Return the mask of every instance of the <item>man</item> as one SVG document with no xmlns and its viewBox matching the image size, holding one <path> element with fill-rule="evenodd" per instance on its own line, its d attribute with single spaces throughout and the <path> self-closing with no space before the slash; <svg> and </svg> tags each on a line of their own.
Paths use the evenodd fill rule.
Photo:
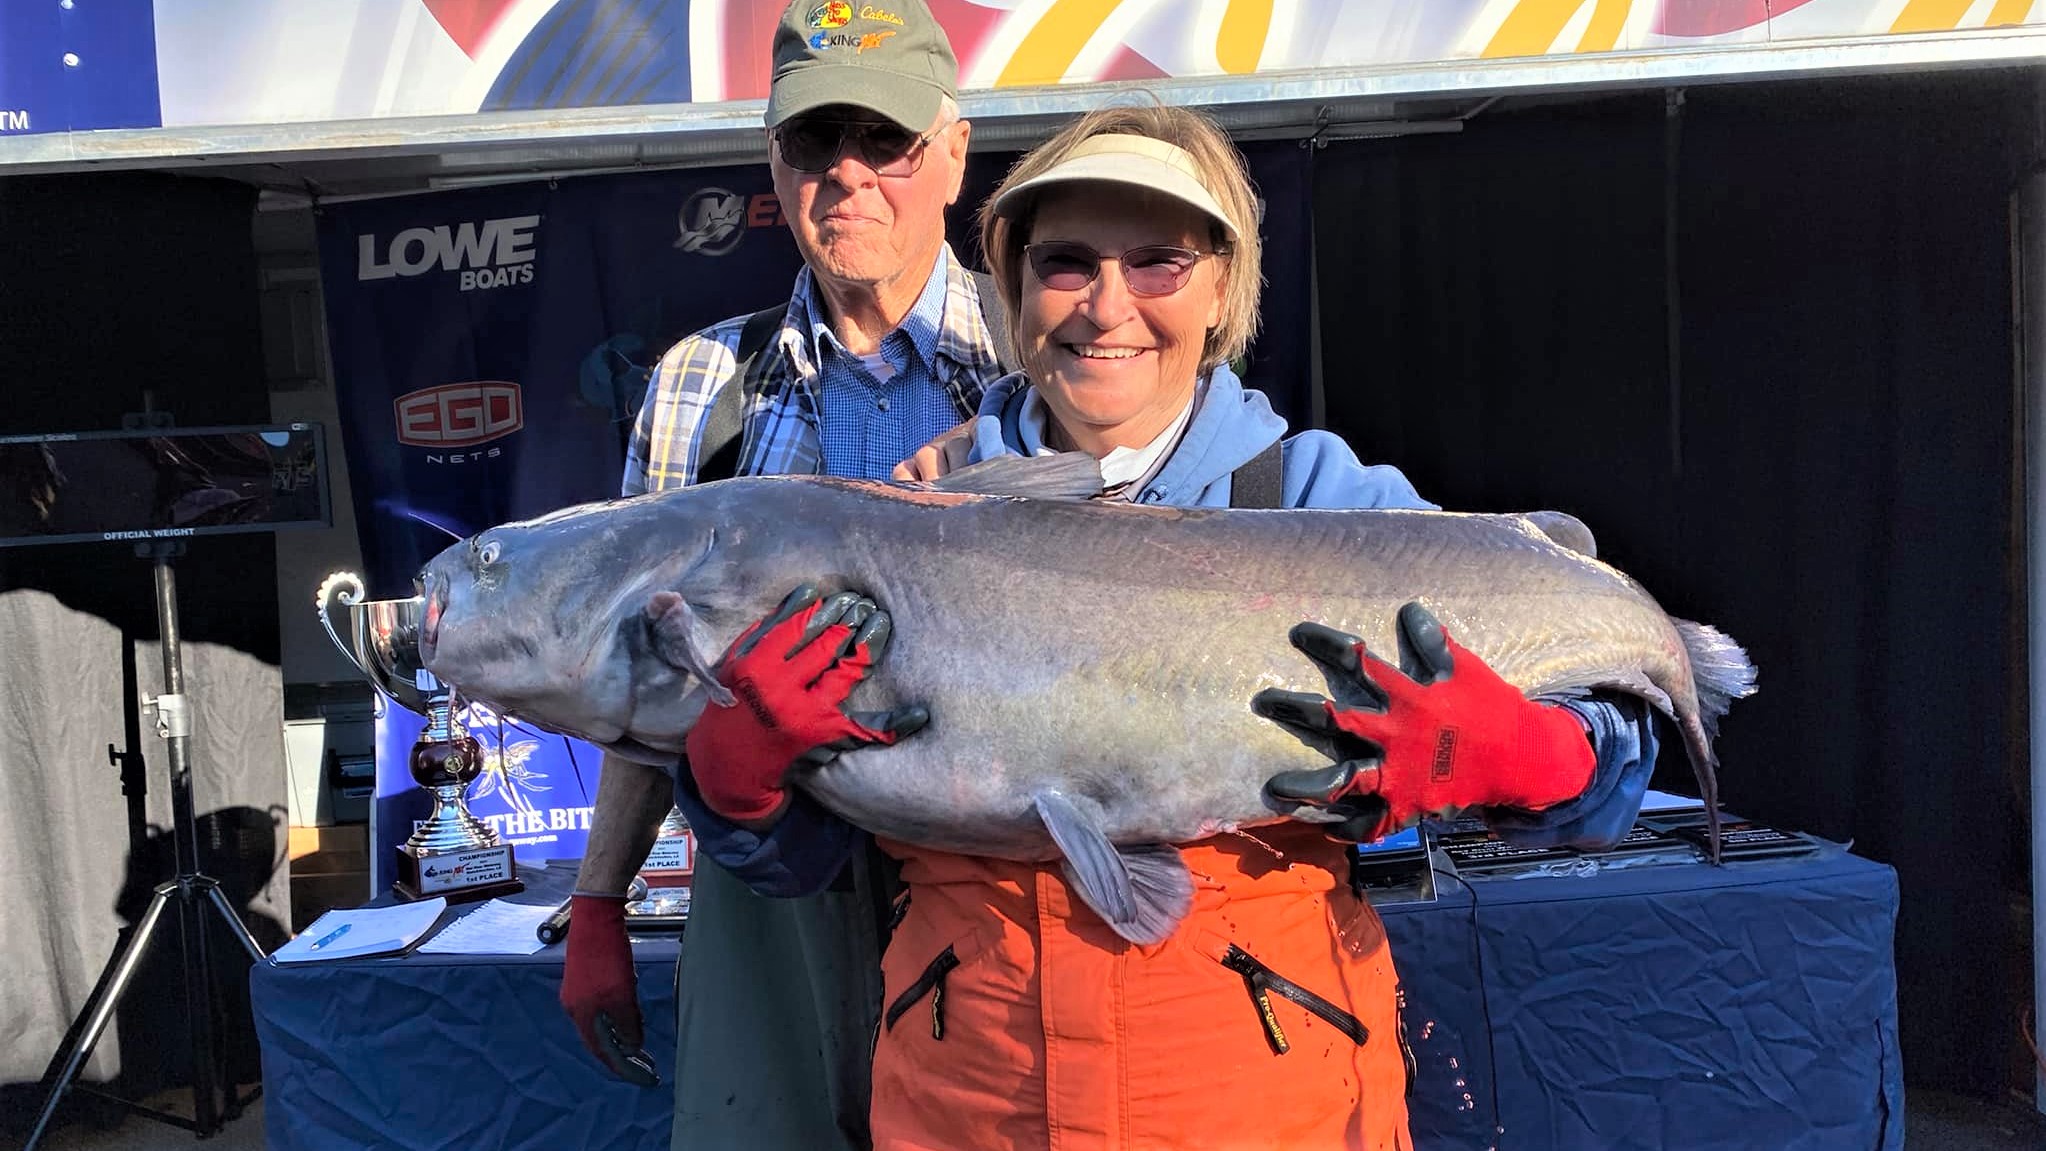
<svg viewBox="0 0 2046 1151">
<path fill-rule="evenodd" d="M 773 183 L 805 262 L 783 316 L 734 317 L 683 340 L 660 361 L 639 419 L 622 489 L 629 495 L 719 478 L 724 446 L 736 474 L 819 473 L 875 479 L 974 411 L 985 386 L 1002 373 L 975 281 L 945 243 L 943 210 L 960 195 L 970 128 L 956 108 L 956 61 L 944 33 L 921 0 L 872 9 L 799 0 L 785 11 L 773 41 L 773 72 L 767 115 Z M 879 1008 L 879 955 L 893 882 L 889 863 L 863 840 L 822 892 L 748 890 L 794 855 L 844 852 L 849 828 L 775 786 L 794 751 L 892 740 L 922 723 L 911 711 L 817 737 L 762 727 L 753 710 L 727 707 L 697 726 L 688 762 L 669 773 L 607 756 L 573 908 L 561 1000 L 592 1052 L 623 1076 L 643 1037 L 620 894 L 645 857 L 672 802 L 684 810 L 716 865 L 699 866 L 678 981 L 675 1148 L 858 1148 L 866 1146 L 871 1046 Z M 842 671 L 825 686 L 831 715 L 887 639 L 870 605 L 811 597 L 792 599 L 781 626 L 830 625 L 847 639 Z M 818 693 L 815 684 L 765 666 L 751 675 L 766 690 Z"/>
</svg>

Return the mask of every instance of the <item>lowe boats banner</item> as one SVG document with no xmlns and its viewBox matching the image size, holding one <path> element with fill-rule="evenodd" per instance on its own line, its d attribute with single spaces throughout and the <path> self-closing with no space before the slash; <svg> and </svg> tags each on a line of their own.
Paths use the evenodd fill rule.
<svg viewBox="0 0 2046 1151">
<path fill-rule="evenodd" d="M 497 112 L 735 101 L 765 97 L 769 40 L 783 5 L 776 0 L 191 0 L 24 0 L 0 5 L 0 136 L 123 128 L 206 128 Z M 2046 22 L 2046 4 L 2036 0 L 928 0 L 960 56 L 962 87 L 982 90 L 1107 81 L 1234 77 L 1320 69 L 1448 67 L 1466 61 L 1801 43 L 1916 34 L 1951 34 Z M 808 18 L 817 35 L 852 52 L 901 28 L 908 17 L 882 2 L 818 0 Z"/>
</svg>

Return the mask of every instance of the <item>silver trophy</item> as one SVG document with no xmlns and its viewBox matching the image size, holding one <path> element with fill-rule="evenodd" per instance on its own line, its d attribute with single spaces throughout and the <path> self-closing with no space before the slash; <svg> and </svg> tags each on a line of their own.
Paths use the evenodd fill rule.
<svg viewBox="0 0 2046 1151">
<path fill-rule="evenodd" d="M 409 765 L 413 780 L 434 794 L 434 813 L 397 850 L 398 879 L 394 889 L 405 900 L 442 896 L 452 901 L 480 899 L 524 890 L 514 866 L 513 848 L 466 808 L 466 791 L 482 770 L 484 759 L 480 744 L 453 720 L 453 692 L 426 669 L 418 647 L 426 608 L 424 598 L 364 600 L 365 586 L 354 572 L 330 574 L 315 594 L 321 625 L 342 651 L 385 698 L 426 717 L 427 723 L 410 752 Z M 329 606 L 337 602 L 348 609 L 346 639 L 334 626 Z"/>
</svg>

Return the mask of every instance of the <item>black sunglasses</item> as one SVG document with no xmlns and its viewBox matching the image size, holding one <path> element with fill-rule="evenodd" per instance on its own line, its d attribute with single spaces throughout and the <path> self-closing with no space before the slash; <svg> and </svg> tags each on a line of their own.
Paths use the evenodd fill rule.
<svg viewBox="0 0 2046 1151">
<path fill-rule="evenodd" d="M 1151 245 L 1127 249 L 1119 256 L 1106 256 L 1081 243 L 1065 241 L 1050 241 L 1026 245 L 1024 251 L 1035 278 L 1046 287 L 1058 291 L 1077 291 L 1094 282 L 1104 261 L 1114 260 L 1122 265 L 1124 279 L 1133 295 L 1152 297 L 1171 295 L 1184 287 L 1199 260 L 1219 254 L 1166 245 Z"/>
<path fill-rule="evenodd" d="M 949 123 L 920 136 L 892 122 L 849 121 L 800 116 L 779 126 L 774 134 L 783 163 L 793 170 L 806 173 L 820 173 L 830 170 L 851 143 L 859 160 L 881 177 L 909 177 L 919 170 L 928 145 Z"/>
</svg>

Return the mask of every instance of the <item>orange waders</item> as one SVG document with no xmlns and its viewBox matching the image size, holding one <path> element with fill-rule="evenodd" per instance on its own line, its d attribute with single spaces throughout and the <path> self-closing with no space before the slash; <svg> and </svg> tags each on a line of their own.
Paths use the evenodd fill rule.
<svg viewBox="0 0 2046 1151">
<path fill-rule="evenodd" d="M 1259 1149 L 1409 1149 L 1406 1103 L 1412 1068 L 1399 1021 L 1397 979 L 1377 913 L 1351 893 L 1341 849 L 1308 827 L 1258 830 L 1271 849 L 1237 836 L 1221 836 L 1181 849 L 1195 879 L 1194 908 L 1171 939 L 1150 948 L 1126 943 L 1072 894 L 1059 867 L 950 855 L 883 842 L 883 849 L 903 859 L 907 892 L 883 960 L 883 1014 L 875 1055 L 872 1127 L 876 1151 Z"/>
</svg>

